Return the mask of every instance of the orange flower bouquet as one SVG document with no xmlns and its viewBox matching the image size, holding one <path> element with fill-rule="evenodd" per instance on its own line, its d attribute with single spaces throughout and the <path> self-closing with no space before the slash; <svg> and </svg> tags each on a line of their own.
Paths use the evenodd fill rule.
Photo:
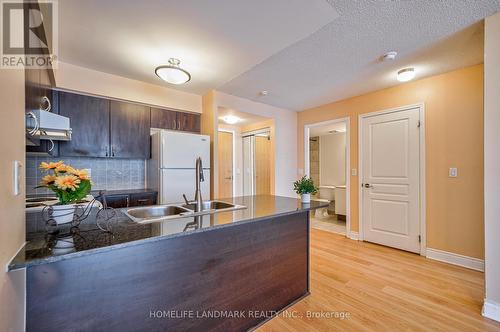
<svg viewBox="0 0 500 332">
<path fill-rule="evenodd" d="M 71 208 L 70 205 L 79 201 L 86 197 L 89 193 L 91 189 L 91 180 L 86 170 L 82 170 L 76 169 L 68 165 L 65 165 L 63 161 L 56 162 L 42 162 L 39 168 L 49 173 L 42 178 L 39 186 L 36 188 L 44 187 L 53 191 L 56 195 L 59 201 L 58 206 L 52 206 L 52 216 L 58 224 L 72 221 L 75 208 Z"/>
</svg>

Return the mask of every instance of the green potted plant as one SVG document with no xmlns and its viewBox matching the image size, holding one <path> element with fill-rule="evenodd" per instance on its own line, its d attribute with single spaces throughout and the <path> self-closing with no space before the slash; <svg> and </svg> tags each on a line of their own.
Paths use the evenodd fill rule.
<svg viewBox="0 0 500 332">
<path fill-rule="evenodd" d="M 72 222 L 74 214 L 76 208 L 75 204 L 87 196 L 91 189 L 91 180 L 86 170 L 80 170 L 64 164 L 62 160 L 57 162 L 42 162 L 39 168 L 49 173 L 43 177 L 38 188 L 43 187 L 50 189 L 55 193 L 59 201 L 57 204 L 51 206 L 50 217 L 58 224 L 62 224 Z"/>
<path fill-rule="evenodd" d="M 302 203 L 310 203 L 311 198 L 311 194 L 315 194 L 317 193 L 317 189 L 314 184 L 313 180 L 309 177 L 309 179 L 307 176 L 303 176 L 301 179 L 294 182 L 294 190 L 297 194 L 301 195 L 301 199 Z"/>
</svg>

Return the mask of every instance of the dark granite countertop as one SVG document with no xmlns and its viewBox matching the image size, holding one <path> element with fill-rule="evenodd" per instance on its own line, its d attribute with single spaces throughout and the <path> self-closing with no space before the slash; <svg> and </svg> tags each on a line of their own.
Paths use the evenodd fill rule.
<svg viewBox="0 0 500 332">
<path fill-rule="evenodd" d="M 309 204 L 301 204 L 300 200 L 284 197 L 268 195 L 229 198 L 220 200 L 239 205 L 245 205 L 246 209 L 218 213 L 202 216 L 201 225 L 196 226 L 192 225 L 194 218 L 190 217 L 148 224 L 139 224 L 132 221 L 120 210 L 99 210 L 95 207 L 87 218 L 78 225 L 46 226 L 43 220 L 43 211 L 39 214 L 32 214 L 31 220 L 27 220 L 27 243 L 10 263 L 8 269 L 12 270 L 74 258 L 107 250 L 112 250 L 126 246 L 139 245 L 144 242 L 162 240 L 172 237 L 185 236 L 197 232 L 207 231 L 223 227 L 230 227 L 240 223 L 257 222 L 273 217 L 304 212 L 329 205 L 323 202 L 313 201 Z M 110 213 L 110 218 L 106 218 L 106 213 Z"/>
</svg>

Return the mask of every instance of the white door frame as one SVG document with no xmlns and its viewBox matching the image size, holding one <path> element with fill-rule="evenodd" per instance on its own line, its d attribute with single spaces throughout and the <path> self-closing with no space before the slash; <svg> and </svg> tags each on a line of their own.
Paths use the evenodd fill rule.
<svg viewBox="0 0 500 332">
<path fill-rule="evenodd" d="M 358 183 L 358 188 L 360 188 L 363 180 L 363 129 L 362 131 L 364 119 L 369 117 L 413 109 L 418 108 L 419 112 L 419 122 L 420 126 L 419 135 L 419 190 L 419 218 L 421 242 L 420 243 L 420 255 L 425 256 L 426 254 L 426 190 L 425 143 L 425 107 L 423 102 L 421 103 L 413 104 L 396 108 L 362 114 L 358 115 L 358 143 L 359 147 L 358 156 L 358 166 L 359 170 Z M 359 239 L 364 240 L 363 227 L 363 191 L 359 189 Z"/>
<path fill-rule="evenodd" d="M 309 145 L 310 133 L 310 129 L 314 127 L 327 125 L 344 122 L 346 123 L 346 237 L 357 240 L 358 235 L 351 232 L 351 226 L 350 191 L 351 184 L 350 177 L 351 168 L 350 159 L 350 117 L 344 117 L 331 120 L 310 124 L 304 126 L 304 174 L 309 177 L 310 175 L 310 152 Z"/>
<path fill-rule="evenodd" d="M 236 197 L 236 176 L 235 178 L 236 172 L 236 157 L 235 152 L 236 152 L 235 148 L 236 142 L 236 131 L 231 129 L 220 128 L 216 129 L 220 132 L 232 133 L 232 184 L 232 193 L 233 197 Z"/>
</svg>

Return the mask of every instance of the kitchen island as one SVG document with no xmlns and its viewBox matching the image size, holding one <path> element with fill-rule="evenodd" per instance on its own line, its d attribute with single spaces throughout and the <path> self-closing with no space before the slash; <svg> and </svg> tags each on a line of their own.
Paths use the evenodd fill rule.
<svg viewBox="0 0 500 332">
<path fill-rule="evenodd" d="M 132 221 L 119 210 L 111 211 L 115 214 L 108 221 L 94 212 L 77 226 L 48 234 L 37 219 L 28 227 L 27 244 L 10 264 L 9 270 L 26 268 L 27 296 L 26 313 L 27 331 L 77 331 L 92 330 L 121 331 L 182 330 L 247 330 L 260 324 L 309 293 L 309 211 L 327 204 L 314 201 L 306 205 L 293 198 L 264 195 L 232 198 L 222 200 L 247 207 L 243 209 L 206 215 L 195 226 L 191 217 L 156 223 L 139 224 Z"/>
</svg>

